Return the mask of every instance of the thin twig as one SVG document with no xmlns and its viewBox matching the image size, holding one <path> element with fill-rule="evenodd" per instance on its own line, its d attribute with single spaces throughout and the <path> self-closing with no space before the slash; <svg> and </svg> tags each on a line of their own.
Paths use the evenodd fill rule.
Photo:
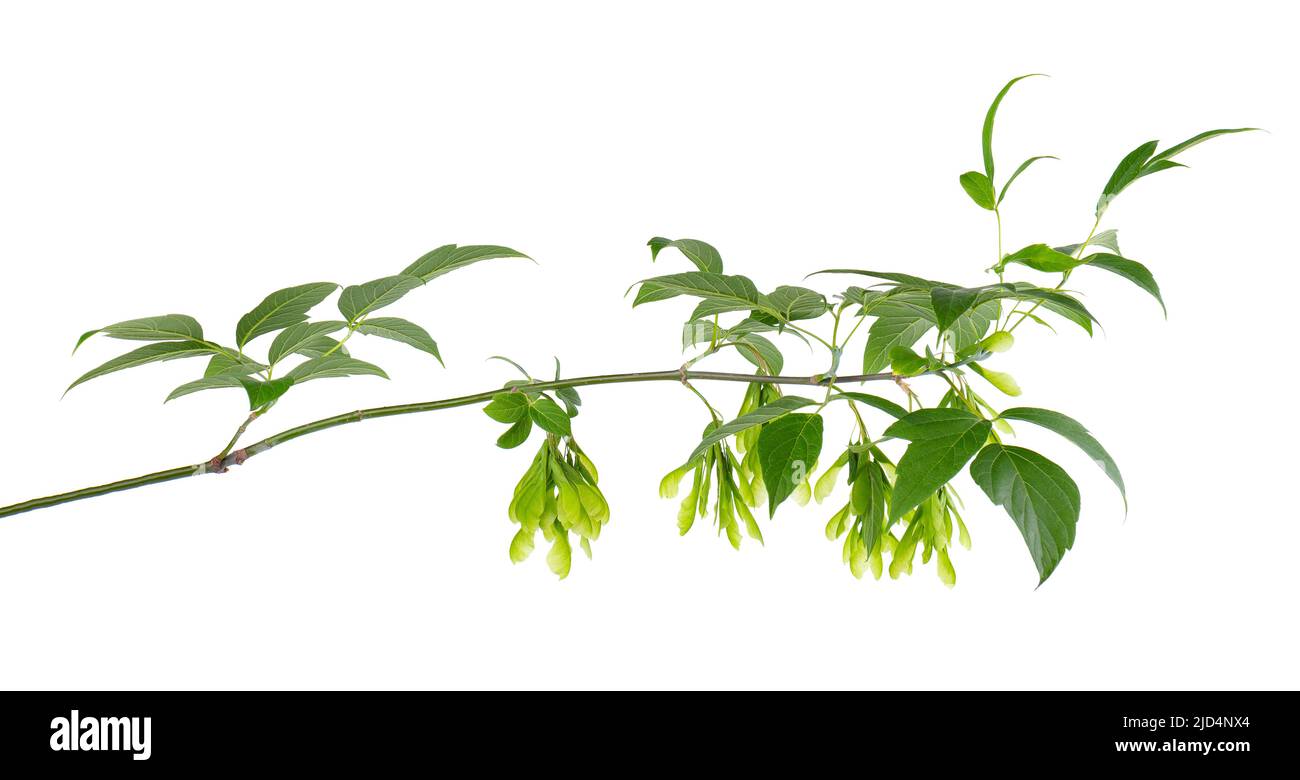
<svg viewBox="0 0 1300 780">
<path fill-rule="evenodd" d="M 229 466 L 242 464 L 252 457 L 294 439 L 331 428 L 370 419 L 441 410 L 487 402 L 507 388 L 497 388 L 483 392 L 440 400 L 357 410 L 289 428 L 230 454 L 229 447 L 222 455 L 209 461 L 170 469 L 102 485 L 34 499 L 0 508 L 0 518 L 115 492 L 207 473 L 223 473 Z M 666 371 L 598 375 L 527 384 L 527 389 L 537 391 L 597 385 L 655 381 L 720 381 L 791 385 L 824 386 L 830 383 L 830 378 L 818 376 L 778 376 L 674 369 Z M 835 377 L 836 385 L 895 379 L 891 372 Z M 251 414 L 239 433 L 256 417 Z"/>
</svg>

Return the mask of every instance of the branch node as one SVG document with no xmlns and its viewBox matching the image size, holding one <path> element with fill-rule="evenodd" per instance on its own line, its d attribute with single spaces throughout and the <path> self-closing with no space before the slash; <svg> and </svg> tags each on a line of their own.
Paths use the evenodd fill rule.
<svg viewBox="0 0 1300 780">
<path fill-rule="evenodd" d="M 228 470 L 223 460 L 222 456 L 216 456 L 208 462 L 207 467 L 208 472 L 220 474 L 224 473 Z"/>
<path fill-rule="evenodd" d="M 234 465 L 242 465 L 247 459 L 249 455 L 246 449 L 242 448 L 233 453 L 234 461 L 233 460 Z"/>
</svg>

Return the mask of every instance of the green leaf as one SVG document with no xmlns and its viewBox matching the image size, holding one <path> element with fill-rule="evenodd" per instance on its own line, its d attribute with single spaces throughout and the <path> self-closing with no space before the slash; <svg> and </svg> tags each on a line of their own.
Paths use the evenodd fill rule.
<svg viewBox="0 0 1300 780">
<path fill-rule="evenodd" d="M 875 304 L 885 297 L 885 293 L 877 290 L 867 290 L 858 286 L 850 286 L 841 295 L 848 302 L 862 307 L 861 315 L 865 315 L 870 313 Z"/>
<path fill-rule="evenodd" d="M 981 137 L 983 158 L 985 169 L 985 174 L 991 182 L 994 178 L 994 160 L 992 148 L 992 138 L 996 113 L 1001 102 L 1013 85 L 1026 78 L 1046 75 L 1044 74 L 1027 74 L 1012 79 L 1002 88 L 993 101 L 989 108 L 983 125 Z"/>
<path fill-rule="evenodd" d="M 579 412 L 579 408 L 582 404 L 580 396 L 576 388 L 572 387 L 563 387 L 555 390 L 555 395 L 564 404 L 566 412 L 570 418 L 576 417 Z"/>
<path fill-rule="evenodd" d="M 992 182 L 985 174 L 975 171 L 971 171 L 962 174 L 959 178 L 959 183 L 972 200 L 980 207 L 990 211 L 995 209 L 997 201 Z"/>
<path fill-rule="evenodd" d="M 682 295 L 714 299 L 733 304 L 743 304 L 742 308 L 749 309 L 769 310 L 767 300 L 757 289 L 753 282 L 746 277 L 700 272 L 688 272 L 643 280 L 633 302 L 633 306 L 670 299 Z"/>
<path fill-rule="evenodd" d="M 769 516 L 774 515 L 775 510 L 797 487 L 795 469 L 800 471 L 799 476 L 806 478 L 811 472 L 820 454 L 822 446 L 823 424 L 821 416 L 817 414 L 791 413 L 778 418 L 764 426 L 759 434 L 757 445 L 759 462 L 769 502 Z"/>
<path fill-rule="evenodd" d="M 1070 417 L 1059 412 L 1045 409 L 1029 407 L 1017 407 L 1004 410 L 999 416 L 1003 418 L 1023 421 L 1043 427 L 1056 433 L 1073 443 L 1086 453 L 1114 483 L 1120 492 L 1127 512 L 1127 500 L 1124 480 L 1113 458 L 1082 424 Z"/>
<path fill-rule="evenodd" d="M 306 320 L 308 311 L 335 291 L 340 286 L 335 283 L 316 282 L 282 289 L 270 294 L 257 306 L 240 319 L 236 327 L 236 343 L 241 350 L 252 339 Z"/>
<path fill-rule="evenodd" d="M 248 377 L 240 377 L 238 380 L 247 393 L 250 411 L 259 409 L 275 401 L 291 388 L 295 381 L 291 375 L 266 381 L 262 381 Z"/>
<path fill-rule="evenodd" d="M 929 280 L 909 274 L 902 273 L 852 269 L 826 269 L 808 275 L 813 276 L 823 274 L 852 274 L 861 275 L 893 282 L 899 285 L 924 290 L 928 290 L 937 286 L 944 286 L 943 283 Z"/>
<path fill-rule="evenodd" d="M 694 320 L 701 320 L 708 319 L 720 314 L 738 311 L 748 311 L 752 305 L 745 301 L 727 300 L 712 298 L 705 298 L 698 303 L 690 318 Z"/>
<path fill-rule="evenodd" d="M 203 341 L 203 332 L 201 326 L 192 316 L 178 314 L 169 314 L 129 320 L 86 332 L 78 339 L 74 352 L 87 340 L 98 333 L 102 333 L 112 338 L 128 340 L 157 341 Z"/>
<path fill-rule="evenodd" d="M 399 274 L 344 288 L 338 303 L 339 310 L 350 323 L 354 323 L 371 312 L 392 304 L 409 292 L 423 284 L 421 277 L 407 274 Z"/>
<path fill-rule="evenodd" d="M 1073 545 L 1080 508 L 1080 496 L 1076 485 L 1063 469 L 1037 453 L 1023 448 L 992 443 L 982 449 L 971 465 L 969 474 L 994 503 L 1004 507 L 1021 532 L 1040 576 L 1040 585 L 1051 575 L 1063 555 Z"/>
<path fill-rule="evenodd" d="M 350 352 L 337 340 L 328 336 L 319 336 L 297 350 L 297 354 L 310 358 L 318 358 L 338 354 L 346 357 Z"/>
<path fill-rule="evenodd" d="M 1087 241 L 1087 246 L 1101 246 L 1108 249 L 1117 255 L 1120 251 L 1117 240 L 1117 231 L 1113 229 L 1103 231 L 1097 232 L 1092 238 Z M 1055 247 L 1055 251 L 1074 257 L 1085 246 L 1081 244 L 1072 244 L 1067 246 Z"/>
<path fill-rule="evenodd" d="M 831 400 L 842 399 L 851 400 L 871 406 L 888 414 L 898 419 L 907 415 L 908 411 L 900 405 L 894 402 L 874 395 L 851 391 L 842 391 L 832 395 Z"/>
<path fill-rule="evenodd" d="M 720 341 L 727 331 L 716 325 L 710 320 L 692 320 L 684 323 L 682 337 L 682 347 L 683 351 L 700 344 L 708 344 L 716 339 Z"/>
<path fill-rule="evenodd" d="M 723 263 L 719 252 L 708 243 L 694 239 L 685 239 L 671 240 L 660 237 L 655 237 L 648 240 L 648 245 L 651 249 L 653 263 L 662 249 L 670 247 L 677 249 L 691 261 L 700 271 L 718 274 L 723 273 Z"/>
<path fill-rule="evenodd" d="M 483 409 L 484 413 L 492 419 L 502 423 L 514 423 L 528 417 L 529 401 L 526 395 L 520 392 L 502 392 L 494 395 L 491 400 Z"/>
<path fill-rule="evenodd" d="M 744 358 L 769 375 L 774 376 L 779 375 L 783 367 L 783 356 L 777 347 L 769 340 L 762 336 L 755 333 L 744 334 L 737 338 L 735 348 Z"/>
<path fill-rule="evenodd" d="M 1142 264 L 1115 254 L 1103 253 L 1098 253 L 1085 257 L 1082 264 L 1103 269 L 1118 275 L 1130 281 L 1153 296 L 1160 304 L 1163 311 L 1167 317 L 1167 309 L 1163 301 L 1158 285 L 1150 271 Z"/>
<path fill-rule="evenodd" d="M 87 381 L 110 373 L 151 363 L 213 354 L 215 350 L 211 346 L 190 342 L 161 342 L 147 345 L 112 359 L 82 375 L 70 385 L 64 393 Z"/>
<path fill-rule="evenodd" d="M 1067 254 L 1041 243 L 1028 246 L 1004 257 L 994 268 L 998 271 L 1002 271 L 1006 265 L 1015 263 L 1022 264 L 1036 270 L 1049 273 L 1062 273 L 1075 267 L 1082 262 Z"/>
<path fill-rule="evenodd" d="M 863 523 L 862 530 L 864 546 L 868 555 L 875 549 L 884 531 L 886 487 L 887 480 L 881 467 L 877 462 L 868 460 L 862 463 L 859 471 L 855 476 L 853 488 L 855 502 L 866 510 L 863 515 Z"/>
<path fill-rule="evenodd" d="M 546 396 L 540 396 L 530 403 L 528 411 L 531 418 L 537 425 L 547 432 L 558 435 L 571 435 L 571 429 L 570 418 L 564 409 Z"/>
<path fill-rule="evenodd" d="M 733 435 L 757 426 L 766 424 L 791 413 L 796 410 L 817 403 L 810 399 L 792 395 L 785 396 L 713 429 L 705 435 L 686 461 L 686 466 L 694 463 L 700 458 L 714 445 Z"/>
<path fill-rule="evenodd" d="M 488 357 L 487 360 L 495 360 L 506 363 L 520 372 L 527 380 L 532 381 L 531 375 L 517 362 L 507 357 L 498 355 Z"/>
<path fill-rule="evenodd" d="M 265 370 L 266 366 L 241 355 L 223 352 L 213 355 L 204 372 L 204 378 L 220 376 L 243 376 Z"/>
<path fill-rule="evenodd" d="M 226 374 L 217 374 L 183 384 L 173 390 L 165 399 L 164 403 L 189 394 L 206 390 L 235 387 L 242 387 L 241 381 L 242 377 L 238 375 Z"/>
<path fill-rule="evenodd" d="M 302 322 L 293 324 L 280 332 L 272 342 L 268 352 L 268 360 L 273 365 L 292 354 L 296 354 L 316 342 L 317 338 L 337 331 L 346 327 L 347 323 L 340 321 L 325 321 L 321 322 Z"/>
<path fill-rule="evenodd" d="M 933 325 L 929 319 L 919 315 L 910 317 L 882 316 L 876 319 L 869 328 L 864 353 L 863 374 L 869 374 L 878 372 L 889 365 L 890 350 L 899 346 L 911 348 Z"/>
<path fill-rule="evenodd" d="M 995 205 L 999 206 L 1006 195 L 1012 183 L 1027 169 L 1035 162 L 1039 160 L 1048 159 L 1058 160 L 1060 158 L 1050 155 L 1043 155 L 1029 158 L 1021 164 L 1003 186 Z"/>
<path fill-rule="evenodd" d="M 1259 130 L 1259 128 L 1237 128 L 1233 129 L 1219 129 L 1203 132 L 1153 156 L 1148 163 L 1147 168 L 1151 168 L 1154 164 L 1167 161 L 1176 155 L 1207 140 L 1218 136 Z M 1154 171 L 1144 170 L 1139 176 L 1145 176 Z"/>
<path fill-rule="evenodd" d="M 931 289 L 931 305 L 936 317 L 936 323 L 940 331 L 947 331 L 956 320 L 974 306 L 985 291 L 981 288 L 949 287 L 936 287 Z"/>
<path fill-rule="evenodd" d="M 432 355 L 442 364 L 442 360 L 436 344 L 425 328 L 401 318 L 389 317 L 379 317 L 365 320 L 357 329 L 363 334 L 378 336 L 405 344 Z"/>
<path fill-rule="evenodd" d="M 1095 215 L 1099 220 L 1109 204 L 1118 194 L 1138 177 L 1143 166 L 1153 154 L 1158 145 L 1158 141 L 1149 141 L 1139 146 L 1125 156 L 1120 162 L 1104 187 L 1103 192 L 1096 206 Z"/>
<path fill-rule="evenodd" d="M 1092 324 L 1097 321 L 1081 302 L 1062 292 L 1044 289 L 1028 283 L 1018 282 L 1014 284 L 1016 297 L 1024 300 L 1041 301 L 1042 307 L 1059 315 L 1078 325 L 1092 336 Z"/>
<path fill-rule="evenodd" d="M 962 314 L 956 319 L 948 330 L 955 349 L 961 351 L 981 341 L 984 337 L 992 323 L 999 317 L 1001 310 L 1001 303 L 997 300 L 988 300 L 978 304 Z"/>
<path fill-rule="evenodd" d="M 343 377 L 355 375 L 373 375 L 388 379 L 386 373 L 379 367 L 370 363 L 335 353 L 324 357 L 311 359 L 293 368 L 286 376 L 300 384 L 314 379 Z"/>
<path fill-rule="evenodd" d="M 984 444 L 991 429 L 991 423 L 963 409 L 920 409 L 900 419 L 884 431 L 886 436 L 912 441 L 898 463 L 889 517 L 891 524 L 920 504 L 953 478 Z"/>
<path fill-rule="evenodd" d="M 472 245 L 460 247 L 454 244 L 440 246 L 422 256 L 406 268 L 401 274 L 417 277 L 424 283 L 451 271 L 488 259 L 513 258 L 533 259 L 524 254 L 506 247 L 490 245 Z"/>
<path fill-rule="evenodd" d="M 1011 294 L 1012 290 L 1002 285 L 991 285 L 979 288 L 957 288 L 950 286 L 942 286 L 949 290 L 966 289 L 975 291 L 978 303 L 956 317 L 947 330 L 956 348 L 962 349 L 979 341 L 1000 313 L 1000 303 L 995 299 Z M 931 324 L 937 323 L 938 317 L 932 304 L 933 290 L 941 288 L 935 287 L 929 293 L 910 290 L 901 292 L 879 300 L 870 313 L 882 319 L 891 319 L 890 324 L 879 326 L 886 335 L 907 323 L 922 319 Z M 901 346 L 912 346 L 924 332 L 918 324 L 916 338 Z M 910 337 L 911 333 L 903 333 L 904 337 Z M 867 346 L 870 352 L 872 346 L 869 341 Z"/>
<path fill-rule="evenodd" d="M 902 346 L 895 346 L 890 351 L 890 365 L 893 373 L 902 376 L 913 376 L 923 372 L 928 366 L 927 360 L 914 352 L 910 348 Z"/>
<path fill-rule="evenodd" d="M 497 446 L 506 449 L 510 449 L 518 446 L 524 443 L 528 438 L 531 433 L 533 425 L 532 420 L 526 416 L 517 421 L 504 433 L 497 440 Z"/>
<path fill-rule="evenodd" d="M 768 304 L 786 320 L 793 321 L 819 318 L 829 310 L 826 298 L 820 293 L 807 288 L 794 286 L 780 286 L 767 296 Z"/>
</svg>

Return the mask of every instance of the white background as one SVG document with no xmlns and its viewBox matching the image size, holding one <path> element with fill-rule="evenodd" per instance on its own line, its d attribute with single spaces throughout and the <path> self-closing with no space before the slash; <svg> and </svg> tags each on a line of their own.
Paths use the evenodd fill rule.
<svg viewBox="0 0 1300 780">
<path fill-rule="evenodd" d="M 76 375 L 135 344 L 100 339 L 68 357 L 83 329 L 172 310 L 193 314 L 226 343 L 238 317 L 273 289 L 319 279 L 353 283 L 391 274 L 439 243 L 502 243 L 532 254 L 540 265 L 504 260 L 453 273 L 388 310 L 426 325 L 440 342 L 448 369 L 402 345 L 358 338 L 353 353 L 385 366 L 394 379 L 331 380 L 296 390 L 250 432 L 255 438 L 338 411 L 484 390 L 514 377 L 488 355 L 504 353 L 545 375 L 558 354 L 568 375 L 675 368 L 686 300 L 631 310 L 623 291 L 638 278 L 687 268 L 679 256 L 649 265 L 649 236 L 704 238 L 720 248 L 729 268 L 768 289 L 828 266 L 880 267 L 977 284 L 995 254 L 992 218 L 966 200 L 956 175 L 980 165 L 978 133 L 986 105 L 1008 77 L 1038 70 L 1053 76 L 1018 84 L 1000 111 L 995 142 L 1002 177 L 1030 154 L 1059 154 L 1023 176 L 1005 202 L 1007 246 L 1079 240 L 1101 186 L 1122 154 L 1151 137 L 1174 143 L 1203 129 L 1257 124 L 1272 132 L 1216 139 L 1181 158 L 1193 168 L 1139 181 L 1108 212 L 1125 252 L 1155 270 L 1171 313 L 1116 277 L 1075 276 L 1106 333 L 1021 328 L 1016 350 L 996 360 L 1026 388 L 1018 404 L 1057 408 L 1085 422 L 1118 460 L 1130 485 L 1130 514 L 1099 470 L 1071 446 L 1022 424 L 1021 441 L 1066 465 L 1085 496 L 1076 546 L 1042 589 L 1015 526 L 962 475 L 974 550 L 954 556 L 960 583 L 949 592 L 927 566 L 901 581 L 855 581 L 821 532 L 831 507 L 785 507 L 764 528 L 768 543 L 734 552 L 703 521 L 684 539 L 675 532 L 676 503 L 657 499 L 658 478 L 688 452 L 704 421 L 697 401 L 673 383 L 589 388 L 575 430 L 600 467 L 614 517 L 594 552 L 557 583 L 541 556 L 513 566 L 506 503 L 536 444 L 506 452 L 493 446 L 501 427 L 473 409 L 366 422 L 291 443 L 223 476 L 185 480 L 0 520 L 0 685 L 9 688 L 476 687 L 1297 688 L 1297 672 L 1292 360 L 1298 122 L 1293 31 L 1281 4 L 1091 3 L 1086 9 L 1045 4 L 656 3 L 640 4 L 41 3 L 0 10 L 0 241 L 5 327 L 0 503 L 204 460 L 218 449 L 245 413 L 241 393 L 216 391 L 161 405 L 168 390 L 202 371 L 199 361 L 177 361 L 113 375 L 59 396 Z M 792 341 L 787 374 L 824 368 Z M 717 402 L 734 409 L 739 386 L 707 386 Z M 828 441 L 848 437 L 843 409 L 830 413 Z M 831 294 L 844 279 L 819 277 L 810 283 Z"/>
</svg>

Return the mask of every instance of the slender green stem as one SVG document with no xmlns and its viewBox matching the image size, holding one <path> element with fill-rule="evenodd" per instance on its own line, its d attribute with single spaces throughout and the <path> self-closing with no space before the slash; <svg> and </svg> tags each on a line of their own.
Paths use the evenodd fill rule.
<svg viewBox="0 0 1300 780">
<path fill-rule="evenodd" d="M 364 321 L 364 316 L 362 320 L 348 325 L 347 332 L 344 337 L 322 354 L 321 358 L 327 357 L 343 347 Z"/>
<path fill-rule="evenodd" d="M 706 407 L 713 421 L 718 422 L 722 422 L 721 416 L 704 395 L 692 384 L 688 381 L 683 381 L 683 385 L 695 395 Z"/>
<path fill-rule="evenodd" d="M 997 254 L 996 263 L 1001 263 L 1003 255 L 1002 223 L 999 210 L 996 206 L 994 210 L 997 226 Z M 1000 282 L 1003 274 L 999 271 L 999 280 Z"/>
<path fill-rule="evenodd" d="M 253 411 L 237 429 L 227 444 L 222 450 L 213 460 L 219 460 L 225 458 L 231 451 L 252 422 L 260 416 L 261 411 Z"/>
<path fill-rule="evenodd" d="M 179 467 L 106 484 L 30 500 L 0 509 L 0 517 L 13 515 L 119 491 L 165 482 L 202 473 L 207 464 Z"/>
<path fill-rule="evenodd" d="M 83 499 L 186 477 L 223 472 L 233 465 L 240 465 L 249 458 L 292 440 L 317 432 L 367 419 L 434 411 L 488 402 L 498 393 L 523 391 L 519 386 L 511 388 L 497 388 L 474 394 L 439 400 L 364 409 L 337 415 L 287 429 L 248 446 L 201 463 L 183 466 L 106 484 L 30 500 L 0 508 L 0 518 Z M 756 374 L 677 370 L 599 375 L 527 384 L 529 392 L 564 388 L 652 381 L 720 381 L 785 385 L 823 386 L 828 382 L 827 378 L 812 376 L 771 376 Z M 890 372 L 837 377 L 835 381 L 844 384 L 892 380 Z M 253 418 L 251 414 L 236 436 L 235 441 Z"/>
<path fill-rule="evenodd" d="M 783 324 L 790 329 L 810 337 L 819 342 L 829 350 L 834 350 L 834 345 L 824 339 L 816 334 L 810 331 L 795 325 L 787 320 L 783 320 Z"/>
</svg>

